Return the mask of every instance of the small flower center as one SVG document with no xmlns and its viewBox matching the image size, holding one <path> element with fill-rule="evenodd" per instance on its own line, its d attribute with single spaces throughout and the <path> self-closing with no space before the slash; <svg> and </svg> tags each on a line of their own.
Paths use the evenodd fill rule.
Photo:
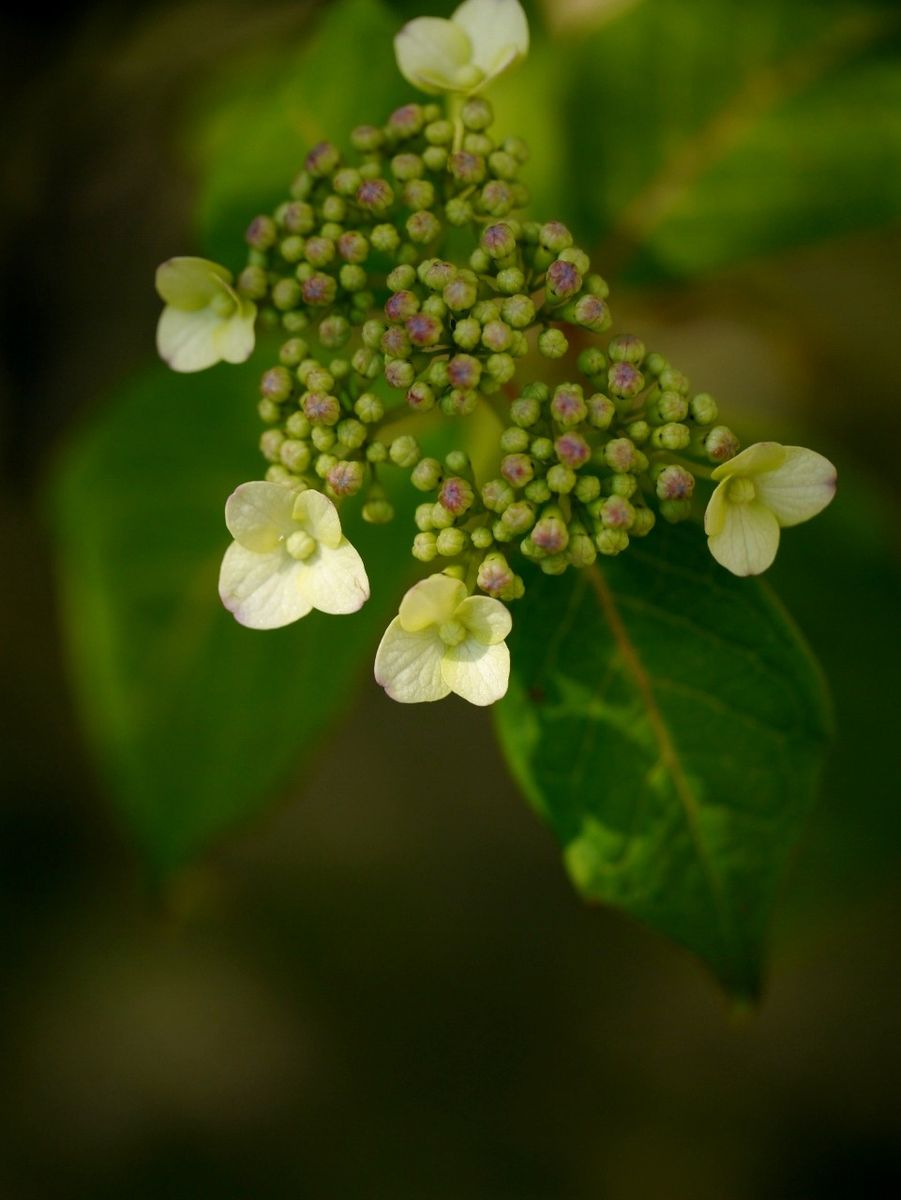
<svg viewBox="0 0 901 1200">
<path fill-rule="evenodd" d="M 731 481 L 728 490 L 728 498 L 730 502 L 738 504 L 750 503 L 756 496 L 756 489 L 753 482 L 749 479 L 745 478 L 739 478 Z"/>
<path fill-rule="evenodd" d="M 285 546 L 289 555 L 300 562 L 309 558 L 315 551 L 317 547 L 317 542 L 310 534 L 303 530 L 297 530 L 288 536 Z"/>
<path fill-rule="evenodd" d="M 439 637 L 444 644 L 449 647 L 454 647 L 462 643 L 467 638 L 467 632 L 465 626 L 458 620 L 452 619 L 441 624 L 439 628 Z"/>
</svg>

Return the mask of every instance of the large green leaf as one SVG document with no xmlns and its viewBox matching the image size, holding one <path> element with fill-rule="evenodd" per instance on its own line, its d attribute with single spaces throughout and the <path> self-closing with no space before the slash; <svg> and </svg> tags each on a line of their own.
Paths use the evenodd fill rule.
<svg viewBox="0 0 901 1200">
<path fill-rule="evenodd" d="M 758 991 L 767 921 L 784 864 L 810 807 L 829 722 L 819 670 L 787 617 L 762 583 L 732 578 L 712 561 L 698 529 L 666 529 L 604 566 L 558 578 L 532 577 L 511 638 L 513 669 L 509 697 L 498 707 L 498 726 L 505 752 L 531 803 L 549 823 L 564 848 L 567 870 L 583 896 L 617 906 L 702 956 L 732 992 L 751 997 Z"/>
<path fill-rule="evenodd" d="M 767 0 L 644 0 L 585 40 L 574 54 L 565 126 L 570 147 L 573 206 L 585 237 L 606 236 L 613 261 L 628 257 L 633 276 L 682 278 L 847 231 L 878 225 L 901 215 L 901 12 L 895 4 Z"/>
<path fill-rule="evenodd" d="M 260 810 L 289 768 L 309 754 L 335 715 L 345 707 L 400 594 L 410 538 L 409 511 L 388 527 L 369 528 L 350 512 L 344 526 L 367 563 L 373 597 L 358 614 L 333 618 L 315 612 L 293 627 L 263 633 L 242 628 L 223 610 L 217 595 L 218 566 L 229 539 L 223 520 L 223 501 L 238 483 L 261 473 L 254 445 L 259 429 L 253 407 L 256 369 L 218 367 L 199 376 L 178 376 L 159 366 L 128 385 L 68 449 L 54 500 L 64 625 L 70 645 L 74 682 L 99 762 L 115 800 L 150 862 L 165 871 L 205 846 L 209 839 Z"/>
</svg>

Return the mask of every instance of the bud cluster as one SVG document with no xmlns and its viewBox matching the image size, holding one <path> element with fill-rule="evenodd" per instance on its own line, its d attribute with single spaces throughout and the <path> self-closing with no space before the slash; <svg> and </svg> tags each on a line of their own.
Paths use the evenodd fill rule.
<svg viewBox="0 0 901 1200">
<path fill-rule="evenodd" d="M 258 409 L 266 427 L 260 443 L 270 481 L 317 488 L 337 500 L 363 491 L 363 517 L 378 524 L 394 516 L 378 474 L 382 465 L 409 471 L 413 486 L 428 497 L 417 508 L 413 555 L 423 563 L 437 561 L 492 597 L 512 601 L 523 594 L 523 582 L 510 563 L 517 552 L 551 575 L 624 551 L 632 538 L 648 535 L 659 516 L 672 523 L 689 516 L 698 465 L 723 463 L 738 451 L 737 439 L 718 419 L 716 402 L 707 393 L 692 394 L 687 378 L 632 335 L 597 342 L 612 326 L 607 285 L 562 223 L 525 221 L 515 214 L 529 199 L 517 176 L 528 152 L 520 139 L 493 140 L 490 103 L 476 96 L 463 103 L 458 121 L 446 119 L 440 106 L 407 104 L 382 125 L 354 129 L 350 160 L 329 142 L 312 149 L 286 200 L 270 215 L 257 216 L 248 228 L 249 262 L 237 280 L 237 293 L 261 306 L 262 322 L 284 332 L 277 362 L 263 372 Z M 424 456 L 415 437 L 386 434 L 401 414 L 435 412 L 451 418 L 466 416 L 485 403 L 501 418 L 495 475 L 479 482 L 462 450 L 440 460 Z M 520 360 L 534 354 L 563 361 L 573 382 L 515 384 Z"/>
</svg>

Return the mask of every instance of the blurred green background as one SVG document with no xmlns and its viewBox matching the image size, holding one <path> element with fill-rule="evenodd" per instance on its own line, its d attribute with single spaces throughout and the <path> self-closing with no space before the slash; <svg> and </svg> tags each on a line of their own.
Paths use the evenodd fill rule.
<svg viewBox="0 0 901 1200">
<path fill-rule="evenodd" d="M 412 711 L 387 703 L 369 676 L 371 641 L 396 599 L 316 658 L 292 655 L 294 630 L 257 641 L 217 610 L 214 589 L 224 495 L 256 469 L 253 368 L 181 381 L 154 365 L 154 266 L 172 253 L 206 253 L 238 266 L 245 219 L 276 200 L 311 141 L 384 116 L 410 94 L 390 60 L 390 34 L 419 4 L 201 2 L 101 6 L 4 17 L 2 362 L 3 710 L 3 1135 L 2 1198 L 342 1197 L 730 1200 L 889 1196 L 901 1187 L 898 736 L 898 331 L 901 314 L 901 26 L 897 4 L 710 0 L 570 0 L 529 6 L 535 45 L 529 63 L 494 89 L 500 127 L 530 139 L 533 214 L 568 221 L 611 282 L 617 329 L 638 333 L 717 397 L 746 442 L 767 436 L 814 446 L 839 464 L 840 497 L 819 520 L 788 535 L 772 579 L 820 656 L 832 685 L 839 729 L 816 813 L 778 909 L 769 987 L 759 1012 L 738 1021 L 697 963 L 653 934 L 574 897 L 552 840 L 514 791 L 484 715 L 454 700 Z M 401 527 L 384 544 L 379 572 L 396 573 L 409 534 Z"/>
</svg>

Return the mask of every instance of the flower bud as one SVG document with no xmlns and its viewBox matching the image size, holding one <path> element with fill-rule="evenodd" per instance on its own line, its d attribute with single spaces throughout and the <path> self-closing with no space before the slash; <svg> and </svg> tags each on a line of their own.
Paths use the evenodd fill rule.
<svg viewBox="0 0 901 1200">
<path fill-rule="evenodd" d="M 463 515 L 473 504 L 475 495 L 472 485 L 466 480 L 458 476 L 452 476 L 444 480 L 440 490 L 438 499 L 445 509 L 456 517 Z"/>
<path fill-rule="evenodd" d="M 608 306 L 603 299 L 590 295 L 583 295 L 567 307 L 565 315 L 576 324 L 593 332 L 598 333 L 606 331 L 612 323 L 612 317 Z"/>
<path fill-rule="evenodd" d="M 614 495 L 607 498 L 600 507 L 599 518 L 604 527 L 610 529 L 620 529 L 628 531 L 634 522 L 635 510 L 628 500 L 618 495 Z"/>
<path fill-rule="evenodd" d="M 655 485 L 656 495 L 662 500 L 682 500 L 692 496 L 695 485 L 695 480 L 692 474 L 682 466 L 672 464 L 663 467 L 656 476 Z"/>
<path fill-rule="evenodd" d="M 534 467 L 531 459 L 527 454 L 519 453 L 507 454 L 501 461 L 500 470 L 505 479 L 515 488 L 521 488 L 531 481 L 534 475 Z"/>
<path fill-rule="evenodd" d="M 626 433 L 636 445 L 642 445 L 647 441 L 651 434 L 651 427 L 645 420 L 639 419 L 628 424 L 626 428 Z"/>
<path fill-rule="evenodd" d="M 274 220 L 269 215 L 259 215 L 252 220 L 245 233 L 245 240 L 254 250 L 265 251 L 271 248 L 275 243 L 278 237 L 278 231 Z"/>
<path fill-rule="evenodd" d="M 260 391 L 263 398 L 279 403 L 288 400 L 292 394 L 293 384 L 291 373 L 284 366 L 272 367 L 264 373 L 260 382 Z"/>
<path fill-rule="evenodd" d="M 651 442 L 654 447 L 673 451 L 678 451 L 688 446 L 691 439 L 690 431 L 686 425 L 679 423 L 668 423 L 653 430 L 651 437 Z"/>
<path fill-rule="evenodd" d="M 680 422 L 684 420 L 688 413 L 689 407 L 687 399 L 679 393 L 674 391 L 664 391 L 659 394 L 649 406 L 648 413 L 651 419 L 662 423 Z"/>
<path fill-rule="evenodd" d="M 582 287 L 582 278 L 574 265 L 563 260 L 558 259 L 549 266 L 546 273 L 546 292 L 548 300 L 552 303 L 567 299 L 577 294 Z"/>
<path fill-rule="evenodd" d="M 362 517 L 368 524 L 386 524 L 394 518 L 394 508 L 384 495 L 371 497 L 362 507 Z"/>
<path fill-rule="evenodd" d="M 316 449 L 321 452 L 331 451 L 334 448 L 336 440 L 336 434 L 333 428 L 325 425 L 316 425 L 311 432 L 311 439 Z"/>
<path fill-rule="evenodd" d="M 607 299 L 609 295 L 609 285 L 600 275 L 593 273 L 585 277 L 584 283 L 585 289 L 588 293 L 601 299 Z"/>
<path fill-rule="evenodd" d="M 386 363 L 384 369 L 385 378 L 388 385 L 394 388 L 406 391 L 410 388 L 415 378 L 415 369 L 409 361 L 397 359 Z"/>
<path fill-rule="evenodd" d="M 322 392 L 307 391 L 301 399 L 301 405 L 304 414 L 313 426 L 322 425 L 329 426 L 333 425 L 339 420 L 341 413 L 340 403 L 336 397 Z"/>
<path fill-rule="evenodd" d="M 481 376 L 482 367 L 477 358 L 467 354 L 456 354 L 447 364 L 448 379 L 454 387 L 467 390 L 477 387 Z"/>
<path fill-rule="evenodd" d="M 363 463 L 358 461 L 342 461 L 330 468 L 326 475 L 326 483 L 336 497 L 344 497 L 356 494 L 360 489 L 365 481 L 366 469 Z"/>
<path fill-rule="evenodd" d="M 411 474 L 411 481 L 414 487 L 421 491 L 432 491 L 440 484 L 443 474 L 441 463 L 436 459 L 427 457 L 421 459 L 414 467 Z"/>
<path fill-rule="evenodd" d="M 575 498 L 582 503 L 586 504 L 590 503 L 599 497 L 601 489 L 600 481 L 596 476 L 588 475 L 582 475 L 577 479 L 574 491 Z"/>
<path fill-rule="evenodd" d="M 303 300 L 309 305 L 315 307 L 323 307 L 332 304 L 336 296 L 337 286 L 336 280 L 331 276 L 323 273 L 317 272 L 304 282 L 302 286 Z"/>
<path fill-rule="evenodd" d="M 371 244 L 377 251 L 390 255 L 396 253 L 400 243 L 400 236 L 397 230 L 393 225 L 386 223 L 377 225 L 371 230 L 370 236 Z"/>
<path fill-rule="evenodd" d="M 542 246 L 555 254 L 573 245 L 573 239 L 569 230 L 560 222 L 552 221 L 546 223 L 540 227 L 539 240 Z"/>
<path fill-rule="evenodd" d="M 523 395 L 512 402 L 510 410 L 510 416 L 515 425 L 523 429 L 527 429 L 535 425 L 541 415 L 541 405 L 538 400 L 532 397 Z"/>
<path fill-rule="evenodd" d="M 502 222 L 488 226 L 483 232 L 480 241 L 480 246 L 491 259 L 500 259 L 509 257 L 516 251 L 517 243 L 513 229 L 507 224 Z"/>
<path fill-rule="evenodd" d="M 529 502 L 536 504 L 546 503 L 551 497 L 551 492 L 545 478 L 533 479 L 526 487 L 524 491 L 524 495 Z"/>
<path fill-rule="evenodd" d="M 604 485 L 606 493 L 627 499 L 631 498 L 638 488 L 638 481 L 635 475 L 627 473 L 615 473 L 605 481 Z"/>
<path fill-rule="evenodd" d="M 563 332 L 557 328 L 548 328 L 541 333 L 538 339 L 538 349 L 543 356 L 552 359 L 560 359 L 568 352 L 569 344 Z"/>
<path fill-rule="evenodd" d="M 440 531 L 437 535 L 436 542 L 436 547 L 439 555 L 446 557 L 456 557 L 466 549 L 469 539 L 465 531 L 455 527 L 450 527 Z"/>
<path fill-rule="evenodd" d="M 642 537 L 647 535 L 651 530 L 656 522 L 655 514 L 652 510 L 646 507 L 641 507 L 636 509 L 633 524 L 629 532 L 631 537 Z"/>
<path fill-rule="evenodd" d="M 601 350 L 595 347 L 591 347 L 580 352 L 577 360 L 579 369 L 583 374 L 589 377 L 600 375 L 607 368 L 607 359 Z"/>
<path fill-rule="evenodd" d="M 446 510 L 439 502 L 432 504 L 431 517 L 431 522 L 434 529 L 442 530 L 451 527 L 454 523 L 454 516 Z"/>
<path fill-rule="evenodd" d="M 289 438 L 283 441 L 279 448 L 279 457 L 282 463 L 292 472 L 301 473 L 309 467 L 311 459 L 310 447 L 306 441 Z"/>
<path fill-rule="evenodd" d="M 311 175 L 318 177 L 322 177 L 332 174 L 338 167 L 340 163 L 340 153 L 337 147 L 326 141 L 322 141 L 312 148 L 306 157 L 304 165 L 307 172 Z"/>
<path fill-rule="evenodd" d="M 535 306 L 530 297 L 524 294 L 516 294 L 503 301 L 501 311 L 503 319 L 508 325 L 515 329 L 525 329 L 532 324 L 535 318 Z"/>
<path fill-rule="evenodd" d="M 469 224 L 473 217 L 472 206 L 468 200 L 461 196 L 448 200 L 445 206 L 445 217 L 449 225 L 453 227 L 461 227 Z"/>
<path fill-rule="evenodd" d="M 388 450 L 386 445 L 381 442 L 372 442 L 367 446 L 366 453 L 366 458 L 368 462 L 377 465 L 386 462 L 388 457 Z"/>
<path fill-rule="evenodd" d="M 359 420 L 367 424 L 372 424 L 381 420 L 384 415 L 384 406 L 380 398 L 373 393 L 365 392 L 358 397 L 354 405 L 354 410 Z"/>
<path fill-rule="evenodd" d="M 257 408 L 258 414 L 263 422 L 268 424 L 272 424 L 279 420 L 281 415 L 281 409 L 278 404 L 270 400 L 263 398 L 258 403 Z"/>
<path fill-rule="evenodd" d="M 317 476 L 324 480 L 332 468 L 337 465 L 339 461 L 337 457 L 328 453 L 321 453 L 316 459 L 314 465 L 314 469 Z M 320 429 L 318 432 L 324 432 Z"/>
<path fill-rule="evenodd" d="M 699 426 L 711 426 L 718 416 L 718 406 L 711 394 L 701 393 L 693 397 L 690 403 L 690 415 Z"/>
<path fill-rule="evenodd" d="M 739 443 L 734 433 L 727 427 L 721 425 L 712 427 L 704 438 L 703 445 L 709 459 L 714 462 L 721 463 L 730 459 L 738 453 Z"/>
<path fill-rule="evenodd" d="M 687 396 L 690 389 L 690 383 L 687 377 L 679 371 L 668 366 L 659 373 L 659 381 L 661 389 L 675 391 Z"/>
<path fill-rule="evenodd" d="M 441 232 L 441 224 L 436 215 L 425 209 L 412 212 L 406 223 L 406 231 L 411 241 L 418 245 L 425 245 L 436 240 Z"/>
<path fill-rule="evenodd" d="M 586 463 L 591 455 L 591 449 L 584 437 L 577 433 L 567 432 L 556 439 L 554 443 L 554 449 L 559 462 L 566 467 L 576 470 Z"/>
<path fill-rule="evenodd" d="M 404 469 L 410 469 L 417 464 L 421 456 L 421 451 L 415 438 L 409 435 L 402 435 L 392 441 L 389 450 L 389 456 L 394 464 Z"/>
<path fill-rule="evenodd" d="M 600 553 L 607 556 L 616 556 L 627 548 L 629 544 L 629 535 L 622 530 L 603 528 L 596 534 L 595 545 Z"/>
<path fill-rule="evenodd" d="M 623 362 L 636 365 L 640 364 L 646 353 L 646 346 L 637 336 L 626 334 L 612 338 L 608 346 L 608 354 L 611 361 L 615 363 Z"/>
<path fill-rule="evenodd" d="M 272 304 L 279 310 L 287 310 L 297 306 L 301 299 L 302 293 L 301 288 L 295 280 L 283 277 L 274 284 L 271 294 Z"/>
<path fill-rule="evenodd" d="M 420 380 L 412 384 L 406 395 L 406 402 L 411 409 L 422 412 L 432 410 L 435 402 L 433 389 L 425 382 Z"/>
<path fill-rule="evenodd" d="M 338 423 L 336 430 L 338 440 L 340 444 L 350 450 L 358 449 L 364 444 L 367 438 L 366 426 L 359 421 L 352 418 L 346 418 Z"/>
<path fill-rule="evenodd" d="M 457 277 L 445 286 L 442 293 L 442 298 L 452 312 L 461 312 L 472 307 L 476 304 L 478 296 L 477 282 L 470 272 L 461 272 Z"/>
<path fill-rule="evenodd" d="M 555 506 L 549 506 L 544 511 L 532 530 L 530 538 L 532 544 L 540 554 L 552 555 L 560 553 L 567 548 L 569 540 L 569 534 L 560 510 Z"/>
<path fill-rule="evenodd" d="M 587 399 L 588 421 L 594 428 L 604 430 L 608 429 L 616 414 L 616 409 L 612 399 L 600 393 L 595 393 Z"/>
<path fill-rule="evenodd" d="M 544 574 L 551 575 L 562 575 L 567 569 L 569 565 L 568 555 L 561 553 L 542 558 L 539 562 L 540 568 Z"/>
<path fill-rule="evenodd" d="M 257 266 L 248 266 L 238 276 L 236 287 L 239 293 L 248 299 L 255 301 L 263 299 L 268 291 L 268 279 L 265 270 Z"/>
<path fill-rule="evenodd" d="M 595 560 L 598 554 L 593 540 L 581 522 L 574 521 L 569 524 L 569 541 L 567 549 L 567 556 L 569 561 L 573 566 L 580 567 L 590 566 Z"/>
<path fill-rule="evenodd" d="M 502 513 L 514 500 L 514 492 L 508 483 L 501 479 L 495 479 L 487 482 L 481 487 L 481 496 L 483 505 L 491 512 Z"/>
<path fill-rule="evenodd" d="M 551 466 L 547 471 L 546 480 L 548 487 L 552 493 L 563 495 L 568 494 L 576 484 L 576 473 L 568 466 L 559 463 Z"/>
<path fill-rule="evenodd" d="M 644 386 L 644 380 L 642 374 L 629 362 L 614 362 L 608 370 L 608 388 L 612 395 L 624 399 L 632 398 L 638 395 Z"/>
<path fill-rule="evenodd" d="M 366 379 L 374 379 L 383 371 L 383 361 L 380 355 L 373 350 L 366 347 L 360 347 L 354 354 L 351 361 L 355 371 Z"/>
<path fill-rule="evenodd" d="M 412 549 L 412 555 L 419 561 L 426 563 L 433 561 L 437 554 L 436 533 L 429 531 L 422 531 L 415 536 Z"/>
<path fill-rule="evenodd" d="M 582 388 L 576 384 L 562 384 L 555 388 L 550 407 L 552 416 L 556 422 L 564 428 L 572 428 L 578 425 L 586 418 L 588 411 L 584 398 Z"/>
<path fill-rule="evenodd" d="M 691 501 L 687 499 L 681 500 L 665 500 L 661 501 L 659 506 L 661 516 L 671 524 L 679 523 L 688 519 L 691 514 Z"/>
<path fill-rule="evenodd" d="M 482 183 L 485 177 L 486 167 L 484 158 L 479 155 L 464 151 L 459 151 L 450 155 L 448 161 L 448 168 L 452 177 L 462 183 L 470 185 Z"/>
</svg>

